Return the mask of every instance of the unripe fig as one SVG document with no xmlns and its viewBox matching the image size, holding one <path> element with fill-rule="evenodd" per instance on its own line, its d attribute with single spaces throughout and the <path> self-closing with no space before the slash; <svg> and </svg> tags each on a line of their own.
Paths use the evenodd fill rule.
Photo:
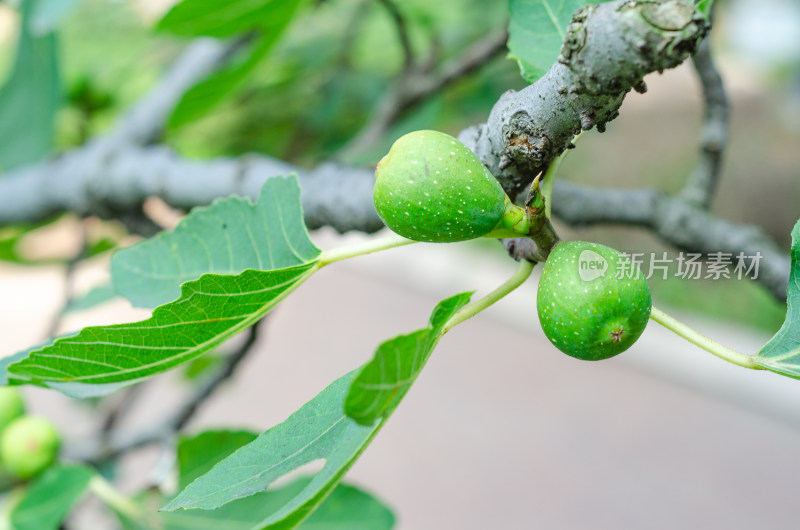
<svg viewBox="0 0 800 530">
<path fill-rule="evenodd" d="M 398 234 L 413 240 L 432 242 L 456 242 L 489 235 L 513 237 L 526 234 L 530 224 L 530 212 L 512 203 L 498 182 L 472 151 L 456 139 L 446 134 L 430 130 L 421 130 L 404 135 L 395 142 L 388 153 L 378 164 L 373 195 L 377 212 L 386 225 Z"/>
<path fill-rule="evenodd" d="M 56 457 L 60 442 L 59 435 L 50 421 L 43 417 L 25 416 L 12 421 L 0 436 L 0 460 L 5 471 L 14 476 L 21 479 L 28 479 L 37 475 L 53 463 Z"/>
<path fill-rule="evenodd" d="M 612 357 L 628 349 L 641 335 L 648 322 L 652 304 L 649 286 L 638 268 L 616 250 L 599 244 L 575 241 L 557 243 L 546 260 L 538 288 L 537 303 L 538 315 L 546 336 L 562 352 L 582 360 L 600 360 Z"/>
<path fill-rule="evenodd" d="M 11 387 L 0 387 L 0 433 L 11 421 L 24 414 L 24 402 L 18 390 Z"/>
</svg>

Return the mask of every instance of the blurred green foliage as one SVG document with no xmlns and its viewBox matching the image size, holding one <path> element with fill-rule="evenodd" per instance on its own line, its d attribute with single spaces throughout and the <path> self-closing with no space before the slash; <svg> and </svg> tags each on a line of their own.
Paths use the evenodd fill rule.
<svg viewBox="0 0 800 530">
<path fill-rule="evenodd" d="M 62 150 L 81 144 L 88 138 L 107 129 L 118 115 L 126 109 L 151 86 L 180 52 L 183 43 L 171 38 L 155 35 L 151 28 L 131 6 L 129 2 L 110 2 L 103 0 L 82 0 L 63 20 L 59 28 L 62 74 L 65 90 L 69 96 L 67 104 L 62 108 L 57 125 L 56 137 L 57 145 Z"/>
<path fill-rule="evenodd" d="M 307 167 L 332 156 L 361 129 L 392 82 L 402 72 L 404 56 L 393 20 L 377 0 L 327 0 L 307 3 L 276 44 L 227 98 L 200 118 L 169 128 L 164 141 L 186 156 L 205 158 L 260 151 Z M 132 3 L 101 0 L 81 0 L 65 15 L 58 28 L 63 93 L 69 95 L 57 118 L 56 147 L 62 150 L 77 145 L 108 128 L 119 114 L 149 89 L 180 52 L 188 40 L 156 30 L 158 18 L 145 19 Z M 676 135 L 674 124 L 663 124 L 664 115 L 627 114 L 626 109 L 605 135 L 590 134 L 567 160 L 562 171 L 563 177 L 595 185 L 652 185 L 670 193 L 678 189 L 696 159 L 697 109 L 686 108 L 668 113 L 676 123 L 688 124 L 682 134 Z M 360 153 L 349 162 L 374 165 L 396 137 L 415 129 L 432 128 L 454 133 L 468 125 L 483 121 L 502 91 L 524 87 L 516 62 L 502 57 L 407 112 L 369 152 Z M 422 62 L 432 55 L 445 62 L 491 31 L 506 25 L 508 3 L 473 0 L 405 0 L 395 2 L 405 19 L 414 54 Z M 772 329 L 780 323 L 784 307 L 767 296 L 759 286 L 736 281 L 700 283 L 677 280 L 653 286 L 657 300 L 693 307 L 710 314 L 731 317 Z M 734 126 L 728 173 L 742 166 L 740 153 L 749 153 L 743 163 L 764 164 L 763 146 L 755 143 L 752 116 L 748 115 L 747 142 L 738 140 Z M 14 62 L 14 35 L 0 39 L 0 76 L 7 76 Z M 608 235 L 608 243 L 651 251 L 652 238 L 631 238 L 629 231 L 620 236 Z M 724 215 L 734 218 L 742 208 L 723 198 Z M 591 239 L 602 240 L 607 229 L 591 232 Z M 659 145 L 658 161 L 651 155 L 651 145 Z M 10 239 L 0 241 L 10 253 Z M 728 182 L 735 174 L 728 174 L 723 183 Z"/>
<path fill-rule="evenodd" d="M 50 31 L 38 32 L 34 30 L 35 10 L 42 0 L 27 0 L 20 9 L 17 39 L 13 46 L 14 59 L 12 68 L 0 85 L 0 158 L 0 171 L 39 161 L 50 153 L 53 141 L 53 128 L 55 117 L 61 102 L 61 88 L 58 55 L 59 50 L 57 36 Z"/>
<path fill-rule="evenodd" d="M 201 158 L 239 154 L 254 151 L 273 155 L 307 166 L 331 156 L 351 138 L 367 120 L 381 97 L 402 69 L 404 56 L 393 21 L 381 3 L 374 0 L 331 0 L 307 4 L 275 46 L 229 97 L 199 119 L 169 128 L 166 141 L 184 155 Z M 61 21 L 60 32 L 65 90 L 73 94 L 90 91 L 92 96 L 112 95 L 113 103 L 86 113 L 86 100 L 72 98 L 59 117 L 56 144 L 64 150 L 109 127 L 116 116 L 145 92 L 177 55 L 187 39 L 156 31 L 157 20 L 144 21 L 129 3 L 100 0 L 83 0 Z M 515 63 L 500 56 L 487 67 L 447 88 L 429 101 L 410 110 L 372 152 L 360 154 L 355 162 L 374 163 L 395 137 L 410 130 L 423 127 L 454 131 L 485 118 L 494 102 L 504 90 L 525 86 Z M 412 48 L 421 63 L 431 56 L 446 61 L 492 31 L 505 26 L 508 6 L 501 2 L 486 3 L 475 0 L 444 0 L 433 4 L 424 0 L 408 0 L 396 3 L 406 21 Z"/>
<path fill-rule="evenodd" d="M 169 140 L 185 153 L 200 157 L 243 153 L 251 151 L 263 152 L 297 163 L 310 165 L 332 155 L 358 132 L 392 81 L 402 70 L 403 54 L 391 19 L 379 2 L 368 1 L 328 1 L 306 12 L 292 23 L 287 33 L 251 76 L 237 95 L 194 124 L 170 131 Z M 414 0 L 397 4 L 407 20 L 412 47 L 419 58 L 424 58 L 438 49 L 444 59 L 451 57 L 492 30 L 503 26 L 507 12 L 502 4 L 487 5 L 482 2 L 449 0 L 435 4 Z M 513 62 L 500 58 L 489 68 L 451 87 L 406 115 L 386 138 L 387 143 L 404 132 L 422 127 L 454 130 L 484 118 L 499 94 L 510 87 L 522 87 Z M 355 162 L 374 163 L 388 145 L 382 144 L 373 152 L 364 154 Z"/>
</svg>

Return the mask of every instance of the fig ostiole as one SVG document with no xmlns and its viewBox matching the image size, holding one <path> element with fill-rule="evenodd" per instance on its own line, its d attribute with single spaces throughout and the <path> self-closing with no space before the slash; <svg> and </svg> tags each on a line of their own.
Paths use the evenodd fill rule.
<svg viewBox="0 0 800 530">
<path fill-rule="evenodd" d="M 545 262 L 538 288 L 537 307 L 540 322 L 546 336 L 563 353 L 582 360 L 600 360 L 612 357 L 626 350 L 640 337 L 648 322 L 652 306 L 652 299 L 647 281 L 635 265 L 617 251 L 604 245 L 578 241 L 569 241 L 556 244 Z"/>
<path fill-rule="evenodd" d="M 25 480 L 35 477 L 52 464 L 56 458 L 60 442 L 60 438 L 55 428 L 48 419 L 36 416 L 23 416 L 12 421 L 0 435 L 0 462 L 4 471 L 17 478 Z"/>
<path fill-rule="evenodd" d="M 401 236 L 417 241 L 436 242 L 456 242 L 482 237 L 517 237 L 530 233 L 534 211 L 513 204 L 495 178 L 471 150 L 451 136 L 437 131 L 422 130 L 407 134 L 397 140 L 377 166 L 373 197 L 377 212 L 386 225 Z"/>
</svg>

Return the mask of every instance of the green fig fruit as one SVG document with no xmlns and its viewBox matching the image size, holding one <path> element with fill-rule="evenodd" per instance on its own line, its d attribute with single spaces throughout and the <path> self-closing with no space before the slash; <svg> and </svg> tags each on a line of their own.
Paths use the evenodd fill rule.
<svg viewBox="0 0 800 530">
<path fill-rule="evenodd" d="M 562 352 L 582 360 L 600 360 L 609 358 L 626 350 L 640 337 L 648 322 L 652 305 L 651 295 L 647 281 L 636 266 L 614 249 L 599 244 L 577 241 L 557 243 L 546 260 L 538 288 L 537 305 L 539 319 L 546 336 Z"/>
<path fill-rule="evenodd" d="M 0 388 L 0 433 L 13 420 L 24 414 L 25 408 L 23 399 L 18 390 L 11 387 L 5 386 Z"/>
<path fill-rule="evenodd" d="M 5 430 L 0 435 L 0 460 L 5 471 L 14 476 L 21 479 L 29 479 L 37 475 L 52 464 L 56 457 L 60 443 L 59 435 L 50 421 L 46 418 L 34 416 L 24 416 L 11 422 Z"/>
<path fill-rule="evenodd" d="M 498 182 L 472 151 L 456 139 L 446 134 L 430 130 L 422 130 L 407 134 L 397 140 L 378 165 L 373 195 L 376 210 L 386 225 L 400 235 L 413 240 L 431 242 L 457 242 L 485 236 L 498 237 L 514 237 L 526 234 L 530 227 L 531 212 L 512 203 Z"/>
</svg>

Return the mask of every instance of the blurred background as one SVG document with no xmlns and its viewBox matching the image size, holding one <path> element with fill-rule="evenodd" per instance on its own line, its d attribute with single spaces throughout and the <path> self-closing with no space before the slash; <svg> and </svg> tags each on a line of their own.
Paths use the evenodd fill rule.
<svg viewBox="0 0 800 530">
<path fill-rule="evenodd" d="M 533 280 L 491 310 L 447 335 L 403 405 L 347 477 L 394 508 L 400 529 L 765 527 L 796 528 L 793 485 L 800 466 L 800 383 L 727 365 L 651 323 L 633 349 L 604 363 L 583 363 L 562 355 L 545 340 L 537 322 Z M 410 110 L 367 149 L 342 151 L 363 126 L 404 64 L 391 16 L 376 1 L 318 0 L 290 28 L 235 92 L 197 118 L 173 121 L 160 139 L 183 155 L 202 159 L 260 151 L 308 168 L 336 155 L 355 165 L 372 166 L 400 134 L 430 127 L 452 133 L 484 120 L 502 92 L 525 87 L 516 63 L 502 55 Z M 393 335 L 419 328 L 439 298 L 468 289 L 486 293 L 512 273 L 515 267 L 495 241 L 481 241 L 455 245 L 417 245 L 350 261 L 323 271 L 275 310 L 246 366 L 194 417 L 189 432 L 212 426 L 265 429 L 281 421 L 338 376 L 368 359 L 377 344 Z M 788 249 L 790 232 L 800 212 L 800 2 L 789 0 L 719 0 L 711 43 L 731 103 L 730 143 L 712 212 L 730 220 L 756 224 Z M 41 24 L 57 33 L 52 91 L 58 108 L 47 148 L 52 157 L 105 132 L 126 109 L 149 89 L 188 42 L 152 29 L 174 2 L 167 0 L 73 0 Z M 147 316 L 108 291 L 108 260 L 114 247 L 136 241 L 119 221 L 62 216 L 38 227 L 0 227 L 0 356 L 10 355 L 60 333 L 90 325 L 138 320 Z M 689 63 L 647 79 L 647 94 L 631 93 L 606 133 L 588 132 L 562 166 L 561 178 L 594 185 L 647 186 L 676 192 L 696 161 L 702 114 L 700 87 Z M 651 279 L 654 302 L 717 340 L 746 353 L 756 351 L 781 325 L 786 308 L 757 284 L 744 280 Z M 506 2 L 404 0 L 400 5 L 415 53 L 445 60 L 506 22 Z M 190 391 L 216 356 L 149 381 L 120 428 L 123 433 L 147 426 Z M 33 409 L 54 419 L 67 435 L 74 454 L 98 432 L 97 420 L 115 400 L 75 402 L 53 392 L 25 388 Z M 628 252 L 677 252 L 640 229 L 599 227 L 577 230 L 558 224 L 561 238 L 594 240 Z M 155 447 L 129 454 L 118 473 L 125 490 L 132 491 L 149 483 L 165 455 Z M 12 71 L 19 32 L 19 2 L 0 2 L 0 84 Z M 358 234 L 338 235 L 326 229 L 311 234 L 322 249 L 365 238 Z M 24 164 L 10 136 L 0 140 L 0 159 L 5 170 Z M 181 214 L 153 201 L 148 210 L 163 227 L 171 226 Z M 90 257 L 74 263 L 85 246 Z M 0 115 L 10 102 L 0 97 Z"/>
</svg>

